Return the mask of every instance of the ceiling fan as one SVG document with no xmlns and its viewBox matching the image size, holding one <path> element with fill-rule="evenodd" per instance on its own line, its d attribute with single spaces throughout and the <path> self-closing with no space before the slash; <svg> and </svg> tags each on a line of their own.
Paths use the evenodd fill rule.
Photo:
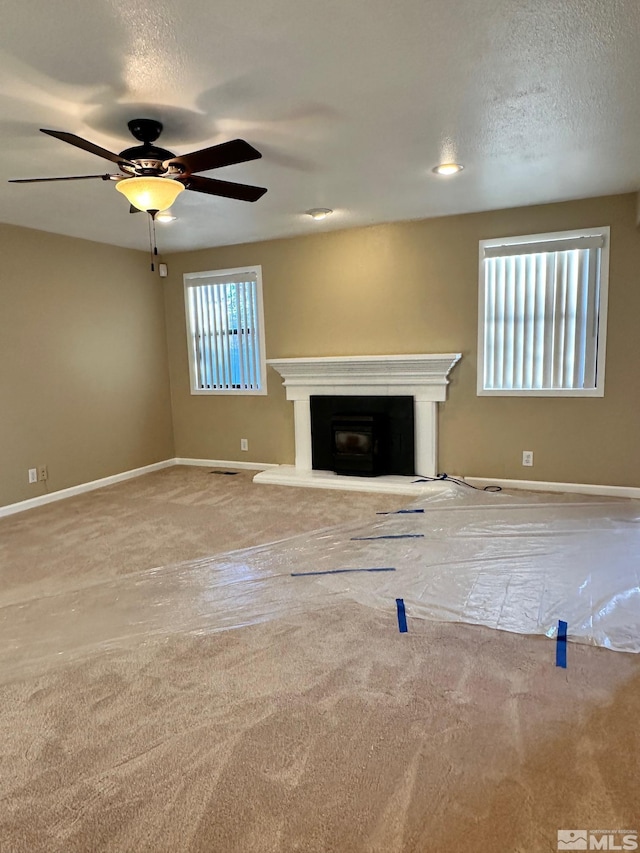
<svg viewBox="0 0 640 853">
<path fill-rule="evenodd" d="M 12 183 L 30 183 L 56 181 L 98 179 L 115 181 L 117 190 L 123 193 L 130 202 L 132 211 L 141 210 L 149 212 L 153 219 L 158 211 L 167 209 L 184 189 L 253 203 L 268 191 L 264 188 L 214 179 L 193 174 L 261 158 L 262 154 L 241 138 L 182 155 L 176 155 L 153 144 L 161 134 L 163 127 L 161 122 L 152 119 L 138 118 L 128 122 L 129 129 L 135 139 L 142 143 L 116 154 L 71 133 L 45 129 L 40 131 L 117 164 L 122 174 L 109 174 L 11 180 Z"/>
</svg>

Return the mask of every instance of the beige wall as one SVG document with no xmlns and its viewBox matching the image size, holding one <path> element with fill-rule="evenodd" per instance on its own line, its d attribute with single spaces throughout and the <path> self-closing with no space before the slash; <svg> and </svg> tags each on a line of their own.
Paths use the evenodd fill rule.
<svg viewBox="0 0 640 853">
<path fill-rule="evenodd" d="M 453 373 L 448 400 L 440 411 L 440 470 L 467 475 L 640 486 L 640 453 L 637 448 L 640 359 L 636 330 L 640 309 L 640 235 L 635 224 L 634 194 L 535 207 L 363 228 L 172 255 L 162 303 L 161 282 L 149 273 L 146 254 L 0 224 L 1 269 L 0 282 L 0 506 L 155 462 L 173 456 L 293 463 L 293 414 L 276 373 L 269 370 L 267 397 L 203 397 L 189 394 L 182 273 L 260 263 L 263 267 L 267 357 L 461 351 L 464 357 Z M 610 224 L 612 230 L 606 393 L 604 399 L 482 398 L 476 397 L 477 252 L 479 239 Z M 27 468 L 48 465 L 49 483 L 27 484 Z M 175 447 L 173 443 L 163 307 L 166 311 Z M 522 449 L 534 450 L 535 468 L 525 470 L 520 463 Z M 241 436 L 250 439 L 250 453 L 238 450 Z"/>
<path fill-rule="evenodd" d="M 173 446 L 162 289 L 159 279 L 148 271 L 147 254 L 12 226 L 0 225 L 0 506 L 166 459 L 173 455 Z M 47 464 L 50 475 L 47 483 L 28 484 L 27 469 Z"/>
<path fill-rule="evenodd" d="M 440 470 L 462 475 L 640 486 L 640 453 L 638 447 L 640 352 L 636 334 L 640 309 L 640 235 L 635 224 L 636 196 L 631 194 L 550 205 L 377 226 L 171 255 L 165 293 L 176 456 L 286 463 L 294 462 L 293 404 L 286 401 L 278 374 L 269 370 L 267 397 L 210 397 L 189 395 L 182 275 L 187 272 L 261 264 L 263 272 L 267 357 L 462 351 L 463 359 L 453 372 L 448 401 L 440 407 Z M 480 239 L 604 225 L 611 225 L 611 249 L 606 391 L 604 399 L 520 398 L 477 397 L 475 392 L 477 323 L 478 243 Z M 521 450 L 534 450 L 535 467 L 521 467 Z M 250 453 L 239 452 L 241 437 L 249 438 Z"/>
</svg>

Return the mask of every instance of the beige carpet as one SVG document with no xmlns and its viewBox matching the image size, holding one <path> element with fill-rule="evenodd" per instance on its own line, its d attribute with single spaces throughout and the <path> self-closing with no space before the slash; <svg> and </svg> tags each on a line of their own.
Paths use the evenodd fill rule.
<svg viewBox="0 0 640 853">
<path fill-rule="evenodd" d="M 570 644 L 568 670 L 554 667 L 554 642 L 475 627 L 411 620 L 409 634 L 399 634 L 395 615 L 343 603 L 266 623 L 213 634 L 166 636 L 127 648 L 106 649 L 75 662 L 56 661 L 36 677 L 0 677 L 0 851 L 273 851 L 362 852 L 556 851 L 558 829 L 640 829 L 640 765 L 637 728 L 640 717 L 640 657 Z M 225 477 L 200 469 L 174 468 L 0 521 L 0 605 L 6 605 L 138 571 L 259 543 L 401 507 L 402 497 L 254 486 L 248 473 Z"/>
</svg>

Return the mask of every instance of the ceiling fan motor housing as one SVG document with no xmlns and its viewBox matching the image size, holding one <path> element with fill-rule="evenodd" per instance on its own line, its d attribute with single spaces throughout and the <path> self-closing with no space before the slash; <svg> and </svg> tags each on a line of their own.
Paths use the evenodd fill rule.
<svg viewBox="0 0 640 853">
<path fill-rule="evenodd" d="M 168 164 L 175 156 L 172 152 L 149 144 L 145 144 L 126 149 L 119 153 L 123 160 L 134 162 L 135 166 L 124 163 L 120 163 L 121 170 L 130 175 L 143 176 L 162 176 L 172 174 L 179 175 L 185 170 L 177 163 Z"/>
<path fill-rule="evenodd" d="M 159 137 L 163 129 L 162 123 L 153 119 L 137 118 L 128 122 L 128 127 L 132 135 L 143 144 L 123 150 L 120 155 L 123 159 L 134 163 L 135 167 L 125 163 L 119 164 L 122 171 L 131 176 L 176 176 L 184 173 L 184 168 L 176 163 L 166 163 L 175 157 L 173 152 L 152 145 Z"/>
</svg>

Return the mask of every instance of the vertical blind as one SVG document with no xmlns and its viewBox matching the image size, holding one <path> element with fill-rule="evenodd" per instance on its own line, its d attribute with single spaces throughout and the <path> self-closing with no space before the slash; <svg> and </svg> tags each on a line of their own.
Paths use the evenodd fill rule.
<svg viewBox="0 0 640 853">
<path fill-rule="evenodd" d="M 592 389 L 596 388 L 600 286 L 600 264 L 604 238 L 596 236 L 503 246 L 485 246 L 484 254 L 484 390 L 539 390 Z"/>
<path fill-rule="evenodd" d="M 262 385 L 257 296 L 257 279 L 255 274 L 248 270 L 243 274 L 207 277 L 206 283 L 191 285 L 187 289 L 195 388 L 199 390 L 260 390 Z"/>
</svg>

